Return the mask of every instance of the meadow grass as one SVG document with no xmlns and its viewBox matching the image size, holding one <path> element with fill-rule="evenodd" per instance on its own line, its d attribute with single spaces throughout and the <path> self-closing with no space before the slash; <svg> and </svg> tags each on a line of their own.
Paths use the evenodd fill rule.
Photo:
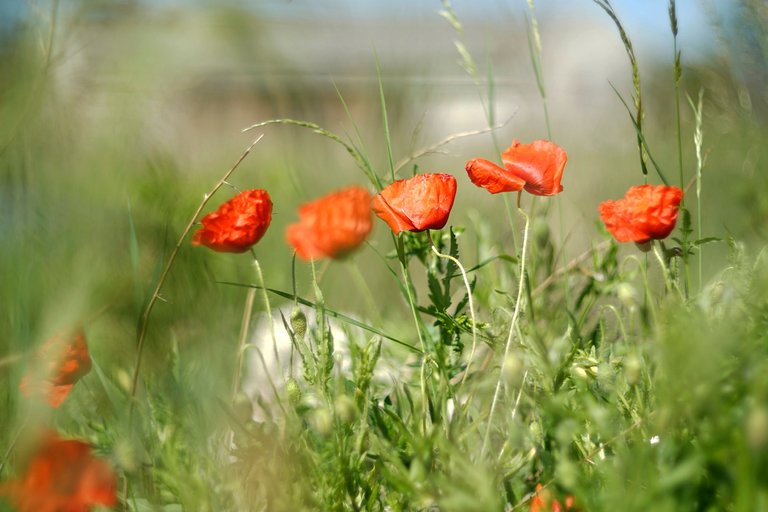
<svg viewBox="0 0 768 512">
<path fill-rule="evenodd" d="M 401 150 L 398 118 L 376 58 L 377 84 L 368 99 L 379 120 L 373 130 L 357 119 L 342 88 L 335 88 L 348 128 L 329 129 L 316 122 L 285 117 L 252 121 L 247 142 L 220 163 L 220 170 L 183 169 L 183 158 L 137 138 L 137 124 L 94 128 L 52 92 L 53 36 L 38 48 L 24 35 L 4 60 L 14 77 L 2 79 L 2 109 L 11 121 L 0 129 L 0 213 L 3 336 L 0 340 L 0 482 L 22 475 L 32 431 L 45 427 L 88 442 L 115 467 L 119 483 L 119 509 L 135 511 L 304 510 L 531 510 L 537 486 L 561 503 L 573 496 L 574 510 L 743 511 L 768 510 L 768 267 L 763 230 L 746 242 L 708 217 L 748 214 L 710 211 L 706 192 L 726 178 L 708 174 L 727 165 L 752 165 L 756 184 L 738 192 L 749 198 L 765 182 L 764 122 L 755 110 L 729 112 L 721 82 L 687 81 L 674 0 L 669 3 L 674 79 L 661 97 L 673 103 L 673 130 L 653 134 L 651 97 L 642 94 L 639 58 L 619 15 L 608 0 L 593 0 L 614 24 L 629 59 L 630 100 L 615 86 L 615 108 L 628 114 L 639 165 L 629 170 L 635 183 L 658 183 L 676 175 L 687 195 L 674 234 L 642 248 L 617 243 L 600 225 L 584 251 L 572 252 L 560 205 L 569 190 L 554 198 L 483 196 L 492 206 L 493 216 L 467 211 L 459 201 L 445 229 L 389 236 L 380 222 L 377 235 L 346 260 L 302 262 L 293 257 L 275 233 L 320 182 L 289 175 L 284 159 L 268 152 L 272 140 L 293 142 L 325 157 L 376 192 L 394 180 L 431 170 L 431 155 L 471 137 L 488 137 L 498 156 L 506 143 L 496 113 L 493 65 L 483 78 L 450 1 L 443 0 L 441 14 L 455 33 L 459 63 L 477 89 L 487 127 L 446 135 L 415 150 Z M 255 186 L 274 190 L 277 223 L 249 254 L 222 254 L 189 246 L 189 235 L 202 215 L 238 191 Z M 74 325 L 84 326 L 94 366 L 58 410 L 23 397 L 18 384 L 33 364 L 35 348 L 56 332 Z M 544 72 L 547 55 L 533 1 L 529 1 L 528 52 L 548 139 L 563 132 L 550 109 Z M 718 155 L 709 135 L 723 119 L 751 135 L 746 156 Z M 607 180 L 612 169 L 596 168 L 585 180 Z M 460 188 L 471 186 L 460 167 L 454 171 Z M 753 216 L 768 213 L 765 201 L 754 203 Z M 338 189 L 341 172 L 321 184 Z M 598 222 L 597 203 L 590 207 L 590 222 Z M 691 112 L 679 105 L 684 92 Z M 57 23 L 55 2 L 49 32 Z M 1 499 L 0 510 L 14 510 Z"/>
</svg>

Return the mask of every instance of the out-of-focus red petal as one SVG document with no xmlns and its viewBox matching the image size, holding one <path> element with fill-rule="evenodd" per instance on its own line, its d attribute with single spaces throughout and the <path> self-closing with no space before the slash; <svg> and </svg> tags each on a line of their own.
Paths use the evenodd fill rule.
<svg viewBox="0 0 768 512">
<path fill-rule="evenodd" d="M 521 144 L 518 140 L 514 140 L 511 146 L 502 153 L 502 160 L 506 169 L 515 176 L 525 181 L 524 189 L 533 195 L 548 196 L 555 195 L 563 190 L 561 183 L 562 174 L 567 161 L 567 153 L 559 146 L 549 141 L 543 140 L 537 140 L 529 144 Z"/>
<path fill-rule="evenodd" d="M 263 237 L 271 223 L 272 203 L 270 196 L 265 190 L 258 189 L 244 191 L 224 203 L 215 211 L 204 216 L 201 221 L 202 227 L 193 236 L 191 245 L 202 245 L 219 252 L 241 253 L 247 251 Z"/>
<path fill-rule="evenodd" d="M 600 215 L 608 230 L 617 241 L 643 243 L 653 239 L 665 239 L 675 227 L 683 192 L 678 187 L 662 185 L 656 186 L 648 185 L 630 187 L 623 199 L 612 201 L 604 201 L 599 206 Z"/>
<path fill-rule="evenodd" d="M 20 391 L 26 396 L 45 396 L 50 406 L 55 408 L 61 405 L 77 381 L 90 371 L 92 364 L 84 334 L 81 328 L 73 335 L 56 335 L 49 339 L 37 350 L 33 359 L 30 371 L 22 379 L 20 383 Z"/>
<path fill-rule="evenodd" d="M 46 437 L 28 464 L 24 473 L 19 479 L 6 484 L 0 489 L 0 493 L 6 495 L 20 512 L 88 512 L 95 505 L 114 506 L 117 502 L 116 477 L 108 462 L 92 457 L 90 445 L 79 440 L 63 439 L 53 434 Z"/>
<path fill-rule="evenodd" d="M 477 186 L 485 189 L 493 194 L 504 192 L 521 191 L 526 184 L 525 180 L 490 161 L 478 158 L 469 161 L 466 165 L 466 170 L 471 181 Z"/>
<path fill-rule="evenodd" d="M 366 240 L 373 227 L 371 211 L 372 196 L 364 188 L 352 186 L 330 194 L 299 207 L 300 222 L 287 227 L 286 239 L 294 248 L 298 256 L 304 259 L 316 259 L 324 257 L 338 258 L 342 257 L 355 249 Z"/>
<path fill-rule="evenodd" d="M 447 222 L 455 197 L 457 185 L 455 179 L 452 175 L 439 173 L 417 175 L 407 180 L 397 180 L 385 188 L 373 200 L 373 212 L 388 224 L 395 234 L 405 231 L 423 231 L 429 229 L 442 229 Z"/>
</svg>

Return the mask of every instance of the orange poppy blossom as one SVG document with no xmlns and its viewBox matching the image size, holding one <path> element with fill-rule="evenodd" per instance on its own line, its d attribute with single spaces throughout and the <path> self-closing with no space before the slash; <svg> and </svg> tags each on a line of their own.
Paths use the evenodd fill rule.
<svg viewBox="0 0 768 512">
<path fill-rule="evenodd" d="M 56 433 L 49 433 L 44 438 L 40 446 L 27 464 L 24 474 L 17 480 L 0 485 L 0 496 L 5 495 L 20 512 L 89 512 L 94 505 L 113 506 L 117 504 L 116 475 L 107 460 L 93 457 L 91 453 L 91 446 L 83 441 L 60 438 Z"/>
<path fill-rule="evenodd" d="M 466 170 L 470 179 L 476 186 L 484 188 L 493 194 L 504 192 L 518 191 L 525 190 L 532 194 L 542 196 L 549 196 L 557 194 L 563 190 L 561 183 L 562 174 L 567 161 L 567 153 L 559 146 L 549 141 L 543 140 L 536 140 L 529 144 L 522 144 L 517 140 L 513 140 L 512 145 L 502 153 L 503 168 L 492 162 L 484 159 L 472 159 L 466 165 Z"/>
<path fill-rule="evenodd" d="M 293 246 L 298 256 L 303 259 L 336 258 L 342 257 L 355 249 L 366 240 L 373 227 L 371 211 L 372 194 L 360 186 L 350 186 L 300 206 L 299 211 L 300 222 L 287 226 L 286 237 L 288 243 Z"/>
<path fill-rule="evenodd" d="M 567 496 L 562 505 L 558 500 L 552 498 L 552 493 L 547 489 L 543 489 L 542 483 L 536 484 L 536 493 L 530 502 L 530 512 L 564 512 L 574 510 L 574 496 Z"/>
<path fill-rule="evenodd" d="M 680 188 L 674 186 L 658 185 L 643 185 L 630 187 L 623 199 L 603 201 L 599 206 L 600 215 L 608 230 L 618 242 L 633 242 L 641 244 L 654 239 L 659 240 L 666 238 L 675 227 L 683 192 Z"/>
<path fill-rule="evenodd" d="M 247 251 L 262 238 L 270 225 L 272 213 L 272 202 L 268 193 L 261 189 L 245 190 L 222 204 L 217 210 L 206 215 L 201 220 L 202 228 L 195 233 L 192 240 L 192 245 L 203 245 L 217 252 L 242 253 Z"/>
<path fill-rule="evenodd" d="M 37 396 L 45 397 L 50 406 L 56 408 L 60 406 L 73 388 L 75 383 L 90 371 L 92 364 L 83 330 L 79 329 L 72 335 L 56 335 L 46 341 L 35 353 L 31 370 L 22 379 L 19 386 L 22 394 L 28 397 Z"/>
<path fill-rule="evenodd" d="M 387 223 L 395 234 L 405 231 L 411 231 L 418 232 L 430 229 L 442 229 L 447 222 L 455 198 L 457 187 L 456 179 L 452 175 L 441 173 L 418 174 L 410 179 L 397 180 L 386 187 L 373 199 L 373 210 L 375 214 Z"/>
</svg>

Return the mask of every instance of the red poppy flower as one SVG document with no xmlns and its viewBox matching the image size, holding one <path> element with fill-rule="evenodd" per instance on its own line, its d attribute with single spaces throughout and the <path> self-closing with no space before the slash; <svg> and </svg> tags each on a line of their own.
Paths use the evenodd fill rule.
<svg viewBox="0 0 768 512">
<path fill-rule="evenodd" d="M 324 257 L 337 258 L 349 253 L 365 241 L 372 229 L 371 202 L 372 198 L 368 191 L 358 186 L 352 186 L 333 193 L 301 206 L 299 210 L 300 222 L 288 226 L 286 233 L 287 242 L 294 247 L 298 256 L 304 259 L 318 259 Z"/>
<path fill-rule="evenodd" d="M 530 502 L 530 512 L 547 512 L 551 509 L 551 512 L 565 512 L 573 509 L 574 501 L 573 496 L 567 496 L 563 504 L 552 497 L 552 493 L 547 489 L 543 489 L 543 485 L 539 483 L 536 487 L 536 493 Z"/>
<path fill-rule="evenodd" d="M 83 331 L 79 330 L 73 335 L 57 335 L 46 341 L 37 351 L 33 359 L 32 370 L 22 378 L 20 385 L 21 392 L 26 396 L 44 396 L 51 407 L 59 407 L 71 390 L 76 382 L 90 371 L 92 365 Z"/>
<path fill-rule="evenodd" d="M 630 187 L 623 199 L 604 201 L 599 206 L 600 215 L 608 230 L 617 241 L 643 243 L 653 239 L 665 239 L 671 232 L 675 226 L 683 193 L 678 187 L 662 185 L 656 186 L 648 185 Z"/>
<path fill-rule="evenodd" d="M 90 444 L 72 439 L 63 439 L 54 434 L 49 434 L 28 464 L 24 473 L 19 480 L 0 486 L 0 494 L 6 495 L 17 508 L 19 512 L 89 512 L 94 505 L 112 506 L 117 503 L 116 484 L 116 477 L 110 465 L 104 460 L 92 456 Z"/>
<path fill-rule="evenodd" d="M 213 250 L 220 252 L 240 253 L 245 252 L 262 238 L 271 222 L 272 204 L 269 194 L 265 190 L 258 189 L 244 191 L 222 204 L 217 211 L 208 214 L 202 218 L 201 222 L 203 227 L 196 232 L 192 240 L 192 245 L 203 245 Z"/>
<path fill-rule="evenodd" d="M 447 222 L 454 200 L 457 186 L 456 180 L 452 175 L 439 173 L 417 175 L 407 180 L 398 180 L 385 187 L 373 200 L 373 212 L 386 222 L 395 234 L 405 231 L 420 231 L 443 228 Z"/>
<path fill-rule="evenodd" d="M 534 195 L 545 196 L 555 195 L 563 190 L 561 183 L 562 174 L 567 161 L 567 154 L 561 147 L 549 141 L 537 140 L 529 144 L 522 144 L 515 139 L 511 146 L 502 153 L 503 168 L 490 161 L 482 159 L 474 159 L 469 161 L 466 166 L 466 170 L 472 182 L 494 194 L 502 192 L 519 191 L 523 189 Z"/>
</svg>

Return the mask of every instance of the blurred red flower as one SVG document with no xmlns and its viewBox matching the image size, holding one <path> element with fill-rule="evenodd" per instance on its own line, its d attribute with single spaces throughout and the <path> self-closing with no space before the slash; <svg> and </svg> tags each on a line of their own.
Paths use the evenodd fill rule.
<svg viewBox="0 0 768 512">
<path fill-rule="evenodd" d="M 368 191 L 358 186 L 352 186 L 335 192 L 303 205 L 299 209 L 300 222 L 288 226 L 286 236 L 288 243 L 294 247 L 298 256 L 304 259 L 317 259 L 325 257 L 335 258 L 342 257 L 356 248 L 366 240 L 373 227 L 371 209 L 372 198 Z"/>
<path fill-rule="evenodd" d="M 662 185 L 656 186 L 648 185 L 630 187 L 623 199 L 603 201 L 599 206 L 600 215 L 608 230 L 617 241 L 643 243 L 653 239 L 665 239 L 671 232 L 675 226 L 683 193 L 679 187 Z"/>
<path fill-rule="evenodd" d="M 567 496 L 563 504 L 553 498 L 552 493 L 547 489 L 543 489 L 543 485 L 539 483 L 536 487 L 536 493 L 530 502 L 530 512 L 559 512 L 564 512 L 573 510 L 574 500 L 573 496 Z"/>
<path fill-rule="evenodd" d="M 215 211 L 204 216 L 201 221 L 203 227 L 196 232 L 192 240 L 192 245 L 203 245 L 213 250 L 220 252 L 240 253 L 245 252 L 262 238 L 270 224 L 272 211 L 272 203 L 269 195 L 264 189 L 245 190 L 224 203 Z"/>
<path fill-rule="evenodd" d="M 54 432 L 46 436 L 40 446 L 27 465 L 25 472 L 18 480 L 9 482 L 0 486 L 0 495 L 7 495 L 11 502 L 17 507 L 19 512 L 89 512 L 94 505 L 112 506 L 117 503 L 116 484 L 116 477 L 110 465 L 104 460 L 92 456 L 90 444 L 77 440 L 60 438 Z"/>
<path fill-rule="evenodd" d="M 71 390 L 76 382 L 90 371 L 92 365 L 84 333 L 81 328 L 73 334 L 57 335 L 49 339 L 38 349 L 33 357 L 30 371 L 21 379 L 20 390 L 25 396 L 42 396 L 46 398 L 51 407 L 59 407 Z"/>
<path fill-rule="evenodd" d="M 502 192 L 519 191 L 523 189 L 534 195 L 545 196 L 555 195 L 563 190 L 561 179 L 567 160 L 567 154 L 561 147 L 549 141 L 537 140 L 529 144 L 522 144 L 515 139 L 509 148 L 502 153 L 503 168 L 490 161 L 482 159 L 472 159 L 466 165 L 466 170 L 472 182 L 494 194 Z"/>
<path fill-rule="evenodd" d="M 388 224 L 395 234 L 405 231 L 420 231 L 443 228 L 447 222 L 455 197 L 457 185 L 456 180 L 452 175 L 439 173 L 417 175 L 409 179 L 395 181 L 383 189 L 373 200 L 373 212 Z"/>
</svg>

